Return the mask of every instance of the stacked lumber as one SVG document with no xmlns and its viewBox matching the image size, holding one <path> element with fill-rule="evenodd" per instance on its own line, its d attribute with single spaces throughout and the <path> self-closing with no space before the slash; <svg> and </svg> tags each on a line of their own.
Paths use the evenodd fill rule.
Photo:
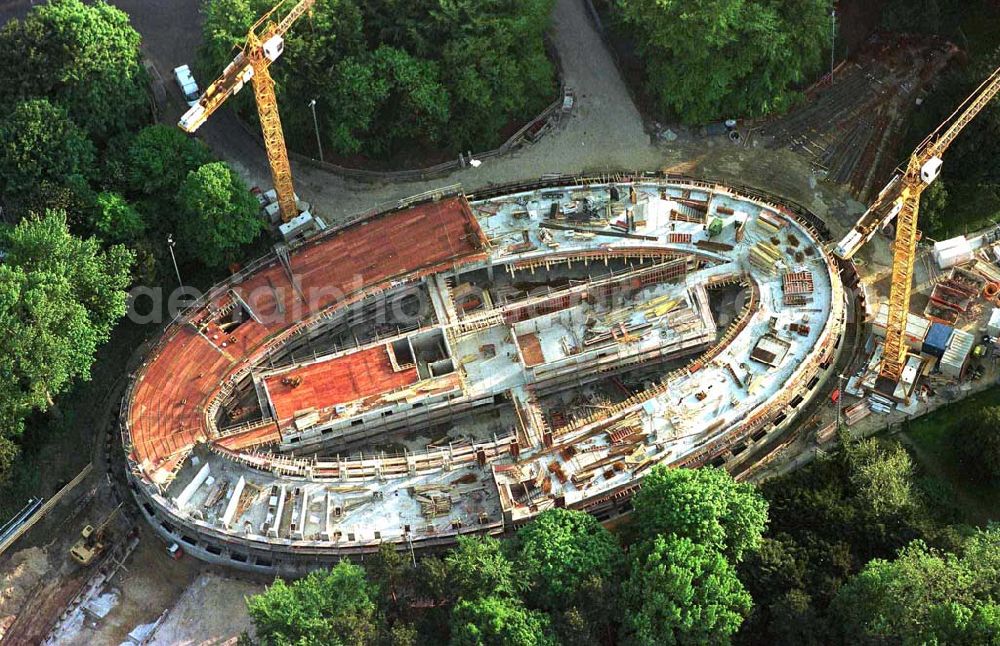
<svg viewBox="0 0 1000 646">
<path fill-rule="evenodd" d="M 775 245 L 765 241 L 761 241 L 750 247 L 749 260 L 752 266 L 772 274 L 777 271 L 778 265 L 782 258 L 780 251 Z"/>
</svg>

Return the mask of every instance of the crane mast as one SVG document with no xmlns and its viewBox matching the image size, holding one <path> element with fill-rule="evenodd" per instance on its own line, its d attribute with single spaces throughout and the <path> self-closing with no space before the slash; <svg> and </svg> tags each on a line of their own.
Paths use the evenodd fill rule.
<svg viewBox="0 0 1000 646">
<path fill-rule="evenodd" d="M 276 24 L 270 18 L 280 6 L 282 1 L 261 17 L 249 30 L 243 48 L 223 71 L 221 76 L 209 86 L 193 107 L 184 114 L 178 124 L 185 131 L 194 132 L 230 97 L 239 92 L 247 82 L 252 82 L 264 142 L 282 220 L 287 222 L 298 215 L 290 165 L 278 109 L 273 80 L 268 68 L 283 52 L 285 34 L 299 17 L 311 8 L 316 0 L 301 0 Z"/>
<path fill-rule="evenodd" d="M 943 162 L 941 157 L 958 135 L 1000 91 L 1000 68 L 997 68 L 937 130 L 926 138 L 912 154 L 901 176 L 896 175 L 875 203 L 881 207 L 889 197 L 898 192 L 888 212 L 897 218 L 896 232 L 892 250 L 893 256 L 885 342 L 879 374 L 877 389 L 892 392 L 901 375 L 906 362 L 907 352 L 905 336 L 915 261 L 920 197 L 925 189 L 939 176 Z M 858 233 L 858 225 L 853 232 Z"/>
</svg>

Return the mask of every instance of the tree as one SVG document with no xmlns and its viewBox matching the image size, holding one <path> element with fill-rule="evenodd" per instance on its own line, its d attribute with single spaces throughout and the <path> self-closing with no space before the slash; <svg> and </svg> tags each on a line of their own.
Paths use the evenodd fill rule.
<svg viewBox="0 0 1000 646">
<path fill-rule="evenodd" d="M 701 123 L 719 118 L 757 117 L 788 108 L 796 98 L 795 88 L 804 84 L 820 67 L 828 37 L 831 0 L 698 0 L 683 2 L 656 0 L 617 0 L 618 21 L 637 41 L 637 53 L 645 66 L 646 86 L 660 109 L 686 123 Z"/>
<path fill-rule="evenodd" d="M 549 622 L 547 616 L 540 612 L 525 609 L 520 601 L 508 597 L 491 595 L 472 600 L 462 599 L 455 607 L 452 614 L 452 630 L 451 645 L 456 646 L 555 646 L 556 642 L 549 634 Z"/>
<path fill-rule="evenodd" d="M 735 633 L 750 610 L 752 600 L 724 556 L 710 546 L 697 543 L 688 538 L 658 536 L 644 549 L 635 551 L 631 557 L 630 572 L 622 587 L 622 639 L 625 644 L 646 645 L 724 643 Z"/>
<path fill-rule="evenodd" d="M 753 485 L 736 483 L 726 471 L 712 467 L 696 469 L 674 469 L 658 465 L 644 478 L 642 487 L 634 499 L 634 524 L 639 537 L 648 538 L 661 534 L 675 535 L 720 550 L 735 562 L 740 561 L 746 551 L 756 549 L 767 522 L 767 504 Z"/>
<path fill-rule="evenodd" d="M 955 434 L 953 439 L 958 453 L 974 475 L 985 481 L 1000 481 L 1000 407 L 993 406 L 972 411 L 969 416 L 962 432 Z"/>
<path fill-rule="evenodd" d="M 306 106 L 313 98 L 325 150 L 384 158 L 420 147 L 449 148 L 451 152 L 496 145 L 511 122 L 532 116 L 554 97 L 554 69 L 545 52 L 544 40 L 553 0 L 531 0 L 512 2 L 469 0 L 317 0 L 307 27 L 301 24 L 288 31 L 282 63 L 272 68 L 281 105 Z M 234 46 L 242 43 L 249 26 L 272 5 L 266 0 L 210 0 L 204 5 L 204 43 L 201 53 L 203 75 L 213 79 L 231 59 Z M 283 111 L 283 123 L 292 148 L 315 151 L 313 123 L 310 111 L 304 108 Z M 257 119 L 252 102 L 246 94 L 235 97 L 234 106 L 245 119 Z"/>
<path fill-rule="evenodd" d="M 33 8 L 23 21 L 10 21 L 0 32 L 0 87 L 4 88 L 4 96 L 14 100 L 46 96 L 66 108 L 74 121 L 98 141 L 103 142 L 116 133 L 125 132 L 149 120 L 148 76 L 141 62 L 139 34 L 131 27 L 127 14 L 99 0 L 89 5 L 77 0 L 53 0 Z"/>
<path fill-rule="evenodd" d="M 541 111 L 552 98 L 554 87 L 552 66 L 545 51 L 544 38 L 553 4 L 552 0 L 530 0 L 520 3 L 519 15 L 505 13 L 497 3 L 466 2 L 441 3 L 437 30 L 448 30 L 452 35 L 442 50 L 443 81 L 452 98 L 452 117 L 448 128 L 450 143 L 459 149 L 492 147 L 501 143 L 504 130 L 512 120 L 529 118 Z"/>
<path fill-rule="evenodd" d="M 874 559 L 841 589 L 831 609 L 846 638 L 852 641 L 872 640 L 908 643 L 989 643 L 998 633 L 990 631 L 1000 625 L 996 600 L 1000 594 L 1000 527 L 980 531 L 968 539 L 963 555 L 937 552 L 918 540 L 902 550 L 895 560 Z M 983 635 L 989 635 L 989 640 L 978 639 Z"/>
<path fill-rule="evenodd" d="M 868 438 L 855 441 L 848 441 L 845 448 L 851 471 L 851 478 L 860 498 L 876 517 L 882 518 L 901 514 L 917 506 L 912 480 L 913 466 L 910 456 L 900 444 L 894 442 L 882 447 L 876 439 Z"/>
<path fill-rule="evenodd" d="M 145 229 L 145 223 L 140 213 L 119 194 L 111 192 L 102 192 L 96 196 L 96 206 L 92 219 L 91 226 L 106 240 L 110 242 L 125 242 L 134 241 L 141 237 Z"/>
<path fill-rule="evenodd" d="M 142 129 L 117 156 L 123 169 L 126 190 L 139 195 L 154 196 L 158 199 L 172 200 L 189 173 L 214 160 L 209 148 L 199 140 L 188 136 L 177 128 L 163 125 L 154 125 Z"/>
<path fill-rule="evenodd" d="M 515 573 L 513 565 L 504 552 L 503 544 L 493 537 L 459 537 L 457 546 L 448 555 L 445 560 L 449 571 L 453 595 L 458 598 L 471 600 L 490 595 L 504 597 L 516 597 L 524 587 L 524 580 Z"/>
<path fill-rule="evenodd" d="M 216 267 L 232 260 L 240 246 L 253 241 L 264 227 L 259 214 L 260 205 L 243 181 L 223 162 L 213 162 L 202 166 L 189 173 L 179 191 L 177 200 L 182 216 L 178 226 L 178 241 L 187 254 L 197 258 L 210 267 Z"/>
<path fill-rule="evenodd" d="M 18 445 L 5 435 L 13 430 L 9 428 L 0 432 L 0 486 L 6 484 L 10 477 L 15 462 L 20 452 Z"/>
<path fill-rule="evenodd" d="M 376 634 L 375 613 L 376 608 L 372 592 L 361 567 L 342 560 L 333 569 L 317 570 L 290 585 L 279 578 L 264 592 L 247 599 L 247 608 L 259 640 L 266 644 L 306 646 L 361 646 L 375 643 Z"/>
<path fill-rule="evenodd" d="M 65 110 L 44 99 L 32 99 L 18 104 L 0 120 L 0 195 L 6 202 L 34 207 L 42 195 L 56 187 L 87 188 L 86 180 L 94 174 L 95 150 L 85 133 L 68 117 Z"/>
<path fill-rule="evenodd" d="M 949 195 L 944 180 L 939 178 L 924 191 L 921 196 L 919 210 L 919 217 L 925 230 L 933 234 L 941 229 L 946 217 Z"/>
<path fill-rule="evenodd" d="M 613 598 L 616 594 L 617 577 L 623 563 L 621 549 L 613 535 L 592 516 L 583 512 L 561 509 L 553 509 L 544 512 L 518 531 L 516 537 L 516 571 L 530 583 L 526 596 L 532 607 L 563 615 L 558 628 L 571 630 L 579 638 L 581 633 L 593 636 L 605 632 L 614 618 Z"/>
<path fill-rule="evenodd" d="M 97 347 L 108 339 L 113 326 L 126 310 L 126 293 L 132 254 L 119 245 L 102 251 L 94 238 L 83 240 L 70 235 L 63 212 L 48 212 L 44 217 L 24 219 L 18 226 L 0 231 L 0 247 L 7 253 L 0 270 L 0 325 L 4 331 L 0 343 L 0 372 L 6 376 L 0 383 L 0 426 L 15 436 L 22 427 L 24 417 L 34 410 L 47 410 L 55 395 L 66 390 L 75 378 L 87 378 Z"/>
<path fill-rule="evenodd" d="M 941 22 L 940 8 L 937 0 L 890 0 L 882 9 L 882 27 L 892 31 L 912 33 L 929 33 L 934 34 L 940 32 Z"/>
<path fill-rule="evenodd" d="M 518 531 L 516 538 L 518 572 L 531 582 L 530 596 L 536 606 L 548 609 L 565 609 L 584 601 L 581 586 L 589 577 L 599 581 L 598 589 L 611 584 L 620 567 L 623 556 L 616 539 L 592 516 L 583 512 L 561 509 L 553 509 L 544 512 Z"/>
</svg>

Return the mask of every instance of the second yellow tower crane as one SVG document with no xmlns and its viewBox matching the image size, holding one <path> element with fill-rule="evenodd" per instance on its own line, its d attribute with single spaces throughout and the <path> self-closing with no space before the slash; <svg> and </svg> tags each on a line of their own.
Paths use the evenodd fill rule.
<svg viewBox="0 0 1000 646">
<path fill-rule="evenodd" d="M 905 169 L 894 177 L 854 227 L 838 245 L 835 251 L 841 258 L 850 258 L 877 231 L 896 217 L 896 231 L 892 249 L 892 265 L 886 336 L 879 377 L 876 389 L 887 394 L 892 394 L 906 364 L 907 350 L 905 335 L 913 277 L 917 241 L 919 237 L 917 226 L 921 193 L 939 176 L 943 164 L 942 156 L 958 135 L 971 121 L 1000 91 L 1000 68 L 998 68 L 962 103 L 948 119 L 924 140 L 912 153 Z"/>
</svg>

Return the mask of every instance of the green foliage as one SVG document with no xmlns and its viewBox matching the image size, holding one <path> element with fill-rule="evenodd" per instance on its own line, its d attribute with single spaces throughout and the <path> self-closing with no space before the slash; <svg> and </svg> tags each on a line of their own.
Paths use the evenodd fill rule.
<svg viewBox="0 0 1000 646">
<path fill-rule="evenodd" d="M 455 606 L 452 616 L 452 630 L 451 645 L 459 646 L 554 646 L 557 642 L 548 634 L 549 624 L 548 617 L 540 612 L 525 609 L 519 601 L 503 596 L 490 595 L 472 600 L 463 599 Z"/>
<path fill-rule="evenodd" d="M 456 597 L 471 600 L 489 595 L 507 597 L 516 597 L 524 587 L 524 581 L 504 552 L 504 545 L 499 541 L 491 537 L 460 537 L 456 548 L 449 553 L 445 560 L 448 568 L 452 594 Z"/>
<path fill-rule="evenodd" d="M 637 51 L 645 66 L 646 88 L 660 109 L 686 123 L 699 123 L 724 118 L 761 116 L 788 108 L 796 98 L 795 88 L 806 83 L 820 68 L 829 39 L 831 0 L 617 0 L 618 18 L 623 29 L 636 39 Z"/>
<path fill-rule="evenodd" d="M 187 135 L 177 128 L 163 125 L 154 125 L 145 128 L 129 141 L 125 150 L 118 152 L 116 156 L 121 158 L 123 169 L 125 188 L 132 193 L 161 198 L 171 196 L 178 191 L 189 173 L 214 160 L 212 154 L 203 142 Z"/>
<path fill-rule="evenodd" d="M 985 481 L 1000 481 L 1000 407 L 994 406 L 971 411 L 961 431 L 953 436 L 955 446 L 965 465 L 971 469 L 977 477 Z"/>
<path fill-rule="evenodd" d="M 111 192 L 102 192 L 96 196 L 96 206 L 91 225 L 106 240 L 112 242 L 128 242 L 137 240 L 145 232 L 145 223 L 140 213 L 119 194 Z"/>
<path fill-rule="evenodd" d="M 634 499 L 634 524 L 640 537 L 648 539 L 659 534 L 672 534 L 721 551 L 734 562 L 741 561 L 745 552 L 756 549 L 767 522 L 767 504 L 752 485 L 736 483 L 726 471 L 711 467 L 696 469 L 673 469 L 658 465 L 644 478 L 642 487 Z"/>
<path fill-rule="evenodd" d="M 178 224 L 178 240 L 185 253 L 193 255 L 209 267 L 217 267 L 235 259 L 235 254 L 239 247 L 254 240 L 264 227 L 259 215 L 259 204 L 240 177 L 233 172 L 225 162 L 213 162 L 202 166 L 188 174 L 179 191 L 177 200 L 182 216 Z"/>
<path fill-rule="evenodd" d="M 525 596 L 531 606 L 554 614 L 557 618 L 555 630 L 568 643 L 590 641 L 597 635 L 608 633 L 615 618 L 614 603 L 618 576 L 623 564 L 623 554 L 615 537 L 592 516 L 583 512 L 557 508 L 546 511 L 518 531 L 515 543 L 517 573 L 530 583 Z"/>
<path fill-rule="evenodd" d="M 629 577 L 622 585 L 622 639 L 625 644 L 644 645 L 724 643 L 735 633 L 750 610 L 752 600 L 724 556 L 710 546 L 694 542 L 688 538 L 656 536 L 647 549 L 635 551 L 632 557 Z"/>
<path fill-rule="evenodd" d="M 998 614 L 997 601 L 1000 597 L 1000 528 L 993 527 L 970 538 L 962 556 L 939 553 L 918 540 L 902 550 L 895 560 L 874 559 L 855 577 L 842 588 L 832 608 L 847 638 L 898 642 L 906 644 L 941 643 L 995 643 Z"/>
<path fill-rule="evenodd" d="M 490 147 L 498 144 L 508 123 L 534 115 L 552 98 L 554 70 L 544 51 L 543 36 L 548 24 L 553 0 L 530 0 L 514 3 L 497 0 L 373 0 L 318 0 L 307 20 L 289 31 L 283 59 L 272 68 L 282 106 L 283 124 L 293 147 L 313 152 L 315 146 L 310 100 L 317 99 L 316 113 L 326 150 L 347 155 L 359 153 L 374 157 L 389 157 L 420 145 L 455 150 Z M 272 4 L 264 0 L 211 0 L 204 5 L 204 40 L 200 64 L 202 76 L 213 79 L 232 58 L 234 46 L 241 44 L 249 25 Z M 255 118 L 252 100 L 240 96 L 235 105 L 244 117 Z"/>
<path fill-rule="evenodd" d="M 517 533 L 517 562 L 519 575 L 531 581 L 530 596 L 537 606 L 550 609 L 564 609 L 587 601 L 586 596 L 610 586 L 621 565 L 622 553 L 616 539 L 591 514 L 563 509 L 553 509 L 544 512 Z M 583 587 L 588 579 L 595 579 L 598 585 Z"/>
<path fill-rule="evenodd" d="M 994 99 L 957 138 L 945 155 L 942 176 L 924 194 L 921 204 L 921 217 L 924 228 L 940 239 L 968 232 L 996 223 L 1000 218 L 1000 101 Z M 1000 64 L 1000 49 L 994 45 L 976 54 L 972 62 L 962 67 L 954 66 L 936 80 L 934 88 L 913 118 L 904 151 L 914 146 L 948 117 Z M 983 20 L 994 20 L 998 9 L 992 9 L 993 16 L 984 16 Z M 970 13 L 990 13 L 980 7 Z"/>
<path fill-rule="evenodd" d="M 75 378 L 87 378 L 98 346 L 108 340 L 112 327 L 125 312 L 126 296 L 132 254 L 118 245 L 103 252 L 95 239 L 82 240 L 70 235 L 63 212 L 49 212 L 43 218 L 23 220 L 18 226 L 0 232 L 0 245 L 7 254 L 0 268 L 0 320 L 4 333 L 0 339 L 0 373 L 7 375 L 0 383 L 0 427 L 9 435 L 16 435 L 29 412 L 48 409 L 54 396 L 65 390 Z"/>
<path fill-rule="evenodd" d="M 951 533 L 940 530 L 929 516 L 914 486 L 909 460 L 896 443 L 883 446 L 870 443 L 856 444 L 790 474 L 768 481 L 761 489 L 769 505 L 770 527 L 759 549 L 740 564 L 740 574 L 756 604 L 737 641 L 745 643 L 816 643 L 816 637 L 830 632 L 829 606 L 844 582 L 872 559 L 888 558 L 915 538 L 952 541 Z M 878 490 L 878 482 L 886 482 L 885 497 Z"/>
<path fill-rule="evenodd" d="M 67 115 L 65 110 L 44 99 L 34 99 L 19 103 L 0 120 L 0 195 L 7 204 L 23 205 L 27 209 L 35 210 L 44 194 L 56 187 L 73 188 L 86 187 L 86 180 L 94 174 L 95 149 L 85 134 Z"/>
<path fill-rule="evenodd" d="M 0 485 L 6 484 L 10 480 L 11 472 L 20 453 L 19 447 L 4 434 L 0 434 Z"/>
<path fill-rule="evenodd" d="M 943 224 L 947 217 L 947 207 L 949 196 L 944 179 L 938 179 L 922 193 L 918 212 L 922 228 L 927 233 L 933 235 L 942 230 Z"/>
<path fill-rule="evenodd" d="M 32 9 L 23 21 L 10 21 L 0 32 L 0 87 L 4 88 L 3 97 L 8 100 L 20 100 L 37 97 L 46 97 L 65 108 L 75 122 L 99 142 L 105 141 L 115 134 L 127 131 L 149 120 L 148 76 L 141 62 L 139 35 L 131 26 L 125 13 L 101 1 L 89 5 L 77 0 L 51 0 Z"/>
<path fill-rule="evenodd" d="M 883 518 L 899 515 L 917 504 L 912 482 L 913 466 L 910 456 L 899 443 L 891 443 L 883 448 L 874 438 L 848 442 L 845 448 L 851 471 L 851 479 L 859 497 L 877 518 Z"/>
<path fill-rule="evenodd" d="M 307 646 L 362 646 L 374 643 L 376 634 L 375 605 L 372 592 L 361 567 L 342 561 L 332 569 L 315 571 L 290 585 L 279 578 L 264 592 L 247 599 L 247 606 L 258 639 L 264 644 Z"/>
</svg>

